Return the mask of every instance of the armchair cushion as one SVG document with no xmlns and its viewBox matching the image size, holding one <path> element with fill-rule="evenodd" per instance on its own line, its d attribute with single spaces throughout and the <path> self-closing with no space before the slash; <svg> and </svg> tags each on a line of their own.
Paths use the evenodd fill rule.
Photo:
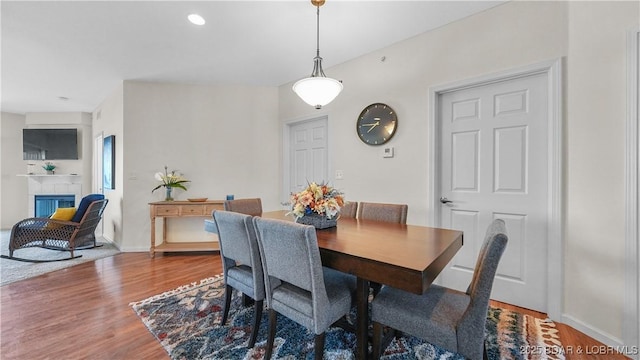
<svg viewBox="0 0 640 360">
<path fill-rule="evenodd" d="M 89 206 L 93 201 L 101 200 L 105 199 L 103 194 L 90 194 L 82 198 L 82 199 L 80 203 L 76 212 L 71 220 L 73 222 L 80 222 L 86 211 Z"/>
</svg>

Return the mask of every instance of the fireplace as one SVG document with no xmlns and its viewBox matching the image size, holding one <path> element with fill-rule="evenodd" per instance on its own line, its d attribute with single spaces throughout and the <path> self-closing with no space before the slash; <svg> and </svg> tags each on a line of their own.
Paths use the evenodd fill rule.
<svg viewBox="0 0 640 360">
<path fill-rule="evenodd" d="M 36 196 L 73 196 L 73 203 L 68 206 L 70 198 L 64 198 L 62 203 L 58 202 L 58 207 L 71 207 L 79 203 L 82 198 L 82 177 L 78 175 L 49 175 L 40 174 L 36 175 L 26 175 L 28 182 L 28 199 L 29 213 L 31 217 L 46 216 L 55 211 L 55 207 L 51 209 L 49 204 L 49 209 L 41 211 L 38 215 L 36 212 Z"/>
<path fill-rule="evenodd" d="M 75 207 L 75 194 L 52 194 L 50 195 L 35 195 L 35 201 L 34 205 L 35 213 L 35 217 L 48 217 L 52 215 L 58 207 Z"/>
</svg>

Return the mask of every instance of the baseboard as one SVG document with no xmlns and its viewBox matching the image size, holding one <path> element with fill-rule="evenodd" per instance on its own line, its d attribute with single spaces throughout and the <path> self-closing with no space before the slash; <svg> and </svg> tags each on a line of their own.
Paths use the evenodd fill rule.
<svg viewBox="0 0 640 360">
<path fill-rule="evenodd" d="M 599 341 L 605 345 L 612 347 L 617 350 L 623 352 L 629 352 L 624 350 L 623 343 L 622 339 L 614 336 L 598 329 L 577 319 L 571 315 L 563 314 L 561 322 L 572 327 L 581 332 Z"/>
<path fill-rule="evenodd" d="M 150 249 L 149 250 L 149 246 L 132 246 L 134 247 L 127 246 L 129 247 L 124 247 L 120 248 L 120 251 L 123 252 L 145 252 L 149 253 Z"/>
</svg>

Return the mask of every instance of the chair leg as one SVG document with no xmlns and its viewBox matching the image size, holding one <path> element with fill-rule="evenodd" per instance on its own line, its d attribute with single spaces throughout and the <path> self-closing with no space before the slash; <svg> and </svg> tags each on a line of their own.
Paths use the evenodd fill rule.
<svg viewBox="0 0 640 360">
<path fill-rule="evenodd" d="M 228 316 L 231 303 L 231 300 L 233 289 L 230 285 L 226 285 L 225 288 L 225 300 L 223 312 L 223 316 L 221 321 L 221 325 L 225 325 L 227 321 Z"/>
<path fill-rule="evenodd" d="M 315 355 L 315 360 L 322 360 L 323 358 L 324 347 L 325 341 L 325 332 L 323 332 L 323 333 L 315 335 L 314 349 Z"/>
<path fill-rule="evenodd" d="M 249 348 L 253 348 L 255 344 L 260 325 L 262 315 L 263 307 L 263 300 L 259 300 L 254 302 L 254 317 L 253 326 L 250 338 L 248 345 Z"/>
<path fill-rule="evenodd" d="M 374 321 L 373 324 L 373 332 L 372 347 L 372 351 L 373 359 L 376 360 L 380 358 L 382 351 L 382 346 L 381 341 L 382 343 L 383 328 L 382 324 Z"/>
<path fill-rule="evenodd" d="M 263 359 L 268 360 L 271 358 L 274 342 L 276 332 L 277 322 L 277 312 L 272 309 L 269 309 L 269 331 L 267 343 Z"/>
</svg>

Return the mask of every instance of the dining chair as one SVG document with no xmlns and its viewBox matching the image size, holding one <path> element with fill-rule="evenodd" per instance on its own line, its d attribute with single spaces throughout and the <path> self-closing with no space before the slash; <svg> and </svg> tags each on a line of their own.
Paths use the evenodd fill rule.
<svg viewBox="0 0 640 360">
<path fill-rule="evenodd" d="M 342 208 L 340 210 L 340 217 L 349 218 L 356 218 L 356 214 L 358 205 L 358 202 L 354 202 L 350 201 L 351 202 L 346 202 Z"/>
<path fill-rule="evenodd" d="M 466 292 L 460 291 L 432 284 L 424 295 L 417 295 L 387 286 L 383 288 L 371 303 L 371 313 L 373 325 L 373 357 L 378 360 L 383 350 L 383 325 L 425 340 L 450 351 L 456 352 L 469 359 L 482 359 L 485 354 L 484 339 L 485 325 L 492 286 L 497 268 L 508 241 L 505 224 L 502 219 L 495 219 L 487 230 L 483 244 L 479 253 L 471 282 Z"/>
<path fill-rule="evenodd" d="M 408 205 L 404 204 L 391 204 L 381 203 L 361 202 L 358 207 L 357 216 L 358 220 L 372 220 L 379 221 L 402 224 L 406 224 L 406 220 L 408 211 Z M 370 287 L 373 291 L 373 296 L 377 295 L 382 287 L 381 283 L 374 282 L 370 282 Z"/>
<path fill-rule="evenodd" d="M 372 220 L 396 223 L 402 224 L 406 224 L 408 209 L 408 205 L 404 204 L 391 204 L 379 203 L 361 202 L 358 207 L 357 216 L 358 220 Z"/>
<path fill-rule="evenodd" d="M 262 263 L 251 215 L 234 212 L 216 210 L 212 214 L 217 227 L 220 249 L 220 253 L 222 260 L 225 285 L 225 300 L 221 324 L 225 324 L 227 320 L 231 303 L 233 289 L 240 291 L 244 295 L 254 299 L 254 312 L 253 325 L 248 347 L 252 348 L 255 344 L 263 311 L 263 304 L 266 294 Z"/>
<path fill-rule="evenodd" d="M 324 351 L 325 331 L 350 311 L 356 290 L 356 280 L 353 276 L 322 266 L 315 228 L 309 225 L 304 225 L 286 221 L 253 217 L 264 269 L 267 306 L 269 310 L 269 332 L 264 359 L 270 359 L 272 353 L 277 324 L 277 313 L 281 314 L 307 328 L 315 334 L 315 359 L 322 359 Z"/>
<path fill-rule="evenodd" d="M 262 206 L 260 198 L 248 198 L 246 199 L 225 200 L 224 205 L 224 210 L 229 211 L 241 213 L 254 216 L 260 216 L 262 213 Z"/>
</svg>

